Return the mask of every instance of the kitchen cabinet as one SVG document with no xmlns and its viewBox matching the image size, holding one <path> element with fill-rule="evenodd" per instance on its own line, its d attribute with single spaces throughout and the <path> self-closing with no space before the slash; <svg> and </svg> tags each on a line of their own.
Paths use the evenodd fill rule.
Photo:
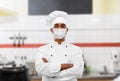
<svg viewBox="0 0 120 81">
<path fill-rule="evenodd" d="M 101 75 L 97 73 L 92 73 L 81 77 L 80 79 L 79 77 L 77 81 L 113 81 L 113 79 L 117 76 L 115 74 L 111 74 Z M 31 81 L 42 81 L 41 78 L 42 77 L 37 76 L 33 76 L 32 78 L 31 76 Z"/>
</svg>

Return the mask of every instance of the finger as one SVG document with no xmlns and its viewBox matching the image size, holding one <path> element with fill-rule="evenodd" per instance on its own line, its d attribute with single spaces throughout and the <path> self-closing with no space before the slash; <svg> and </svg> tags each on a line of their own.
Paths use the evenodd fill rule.
<svg viewBox="0 0 120 81">
<path fill-rule="evenodd" d="M 42 59 L 44 62 L 48 62 L 46 58 L 42 58 Z"/>
<path fill-rule="evenodd" d="M 48 60 L 46 58 L 42 58 L 44 60 Z"/>
</svg>

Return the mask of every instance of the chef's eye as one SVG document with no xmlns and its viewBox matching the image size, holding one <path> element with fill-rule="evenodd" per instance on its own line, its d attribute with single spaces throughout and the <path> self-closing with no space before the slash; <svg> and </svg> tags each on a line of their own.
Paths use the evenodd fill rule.
<svg viewBox="0 0 120 81">
<path fill-rule="evenodd" d="M 54 28 L 58 28 L 59 26 L 60 25 L 56 24 L 55 23 Z"/>
<path fill-rule="evenodd" d="M 65 24 L 61 24 L 61 28 L 66 28 L 66 25 Z"/>
</svg>

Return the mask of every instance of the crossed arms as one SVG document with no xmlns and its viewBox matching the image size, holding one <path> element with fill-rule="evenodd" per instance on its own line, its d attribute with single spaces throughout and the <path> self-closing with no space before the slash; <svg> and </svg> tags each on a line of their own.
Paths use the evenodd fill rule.
<svg viewBox="0 0 120 81">
<path fill-rule="evenodd" d="M 71 68 L 72 66 L 73 68 L 73 64 L 65 63 L 63 64 L 61 64 L 61 68 L 60 71 Z M 44 63 L 47 63 L 49 61 L 47 59 L 43 57 L 42 59 Z"/>
<path fill-rule="evenodd" d="M 82 53 L 78 51 L 75 52 L 73 58 L 72 56 L 73 60 L 72 58 L 72 64 L 66 63 L 62 63 L 62 64 L 58 62 L 54 61 L 55 62 L 50 62 L 45 58 L 41 56 L 46 53 L 43 53 L 45 52 L 40 51 L 41 55 L 38 54 L 38 55 L 35 62 L 35 68 L 38 74 L 43 76 L 50 77 L 56 77 L 62 80 L 68 80 L 78 77 L 76 76 L 80 76 L 81 78 L 84 66 L 83 58 L 82 57 Z"/>
</svg>

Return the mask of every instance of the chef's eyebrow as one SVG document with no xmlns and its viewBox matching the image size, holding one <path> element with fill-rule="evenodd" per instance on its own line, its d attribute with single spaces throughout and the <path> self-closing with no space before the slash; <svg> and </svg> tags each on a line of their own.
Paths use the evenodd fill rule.
<svg viewBox="0 0 120 81">
<path fill-rule="evenodd" d="M 55 25 L 54 23 L 54 28 L 58 27 L 58 23 L 56 23 Z"/>
<path fill-rule="evenodd" d="M 66 24 L 62 23 L 60 24 L 62 28 L 66 28 Z M 58 24 L 60 23 L 56 23 L 55 25 L 54 23 L 54 28 L 58 27 L 59 25 Z"/>
<path fill-rule="evenodd" d="M 66 24 L 62 23 L 64 24 L 60 24 L 63 26 L 60 27 L 65 28 L 66 28 Z"/>
</svg>

